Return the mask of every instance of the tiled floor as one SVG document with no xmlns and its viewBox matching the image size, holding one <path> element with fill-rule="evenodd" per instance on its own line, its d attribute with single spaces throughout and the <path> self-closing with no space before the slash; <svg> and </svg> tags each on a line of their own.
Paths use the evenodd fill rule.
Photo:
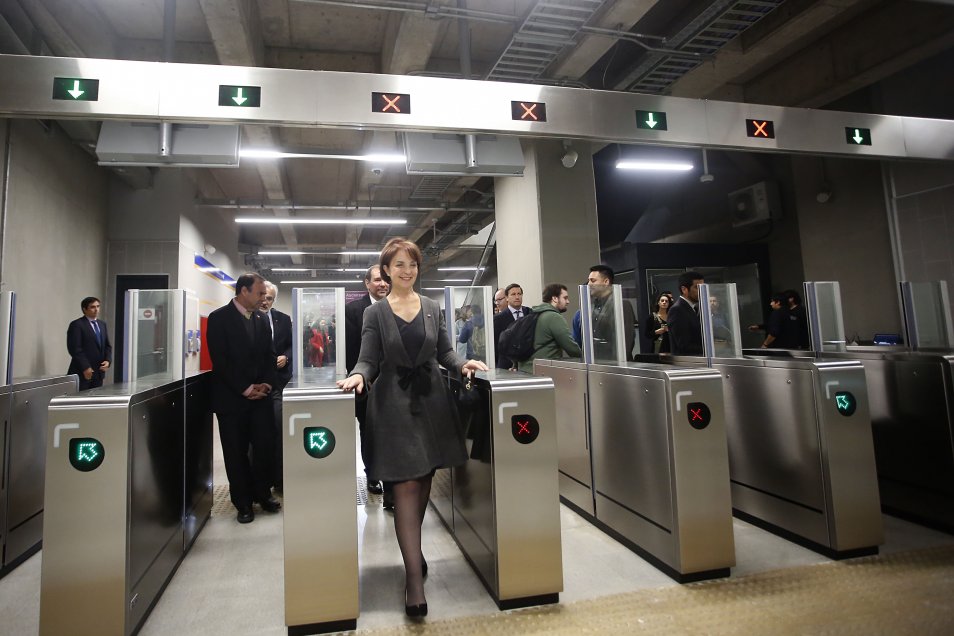
<svg viewBox="0 0 954 636">
<path fill-rule="evenodd" d="M 238 525 L 232 513 L 212 517 L 140 632 L 144 635 L 284 635 L 282 515 L 257 514 L 254 524 Z M 671 579 L 564 507 L 561 511 L 564 569 L 564 590 L 560 597 L 562 604 L 642 589 L 676 586 Z M 359 533 L 361 606 L 358 629 L 403 625 L 403 571 L 390 515 L 382 510 L 375 496 L 368 505 L 357 507 Z M 426 586 L 430 611 L 428 620 L 493 614 L 499 611 L 433 512 L 425 520 L 424 549 L 431 570 Z M 735 576 L 826 561 L 823 557 L 737 519 L 734 523 L 737 565 L 731 572 Z M 0 630 L 4 635 L 36 634 L 38 629 L 41 552 L 0 581 Z M 882 553 L 954 543 L 953 537 L 885 516 L 887 541 Z M 216 484 L 225 482 L 216 441 Z"/>
</svg>

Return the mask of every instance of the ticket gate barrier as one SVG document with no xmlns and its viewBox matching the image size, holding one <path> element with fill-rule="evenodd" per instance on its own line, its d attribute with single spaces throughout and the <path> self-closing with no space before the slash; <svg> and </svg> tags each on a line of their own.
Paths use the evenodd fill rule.
<svg viewBox="0 0 954 636">
<path fill-rule="evenodd" d="M 324 633 L 355 629 L 359 610 L 359 585 L 357 524 L 355 395 L 336 388 L 334 368 L 305 368 L 283 391 L 283 464 L 285 621 L 289 635 Z"/>
<path fill-rule="evenodd" d="M 47 422 L 49 404 L 51 398 L 76 393 L 79 387 L 76 374 L 42 379 L 19 381 L 0 387 L 0 417 L 4 423 L 0 431 L 0 505 L 0 579 L 39 550 L 42 543 Z"/>
<path fill-rule="evenodd" d="M 844 352 L 826 352 L 818 356 L 820 360 L 855 360 L 863 364 L 882 511 L 954 534 L 954 352 L 910 351 L 902 347 L 853 347 Z M 814 357 L 814 352 L 776 350 L 769 353 L 773 358 Z M 765 356 L 766 352 L 745 350 L 747 354 Z"/>
<path fill-rule="evenodd" d="M 462 467 L 437 471 L 431 496 L 431 504 L 494 600 L 501 610 L 558 602 L 563 586 L 560 516 L 557 477 L 557 449 L 553 383 L 548 379 L 498 369 L 480 373 L 472 380 L 473 392 L 461 399 L 461 385 L 456 379 L 451 381 L 452 390 L 457 394 L 469 458 Z"/>
<path fill-rule="evenodd" d="M 588 365 L 568 360 L 535 360 L 534 374 L 552 378 L 556 389 L 561 500 L 580 514 L 680 583 L 728 576 L 735 559 L 721 375 L 709 369 L 679 369 L 665 365 Z"/>
<path fill-rule="evenodd" d="M 182 380 L 154 379 L 100 388 L 51 400 L 47 430 L 45 501 L 41 578 L 40 635 L 132 634 L 138 631 L 211 513 L 212 414 L 208 407 L 208 373 Z"/>
<path fill-rule="evenodd" d="M 758 358 L 713 358 L 711 367 L 723 374 L 733 508 L 736 516 L 836 560 L 877 553 L 884 540 L 864 366 L 856 360 L 762 357 Z M 668 358 L 675 364 L 704 364 L 704 359 L 676 356 Z"/>
</svg>

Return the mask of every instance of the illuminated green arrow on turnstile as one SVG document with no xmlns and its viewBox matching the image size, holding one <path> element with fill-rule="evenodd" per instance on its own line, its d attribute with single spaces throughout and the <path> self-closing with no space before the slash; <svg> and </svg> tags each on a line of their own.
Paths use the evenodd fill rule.
<svg viewBox="0 0 954 636">
<path fill-rule="evenodd" d="M 852 393 L 845 391 L 835 393 L 836 407 L 839 413 L 844 416 L 850 416 L 855 412 L 857 404 L 854 396 Z"/>
<path fill-rule="evenodd" d="M 218 102 L 219 106 L 224 106 L 254 108 L 260 107 L 261 103 L 261 87 L 253 86 L 219 85 L 219 98 Z"/>
<path fill-rule="evenodd" d="M 853 145 L 872 145 L 872 141 L 871 130 L 867 128 L 851 127 L 846 127 L 845 129 L 846 143 Z"/>
<path fill-rule="evenodd" d="M 307 454 L 315 458 L 323 458 L 329 456 L 333 451 L 335 447 L 335 437 L 333 432 L 329 429 L 325 427 L 307 427 L 303 429 L 303 438 L 304 448 Z"/>
<path fill-rule="evenodd" d="M 98 88 L 99 80 L 94 79 L 54 77 L 52 98 L 56 100 L 77 101 L 98 101 Z"/>
<path fill-rule="evenodd" d="M 69 449 L 69 460 L 72 466 L 76 469 L 83 472 L 87 472 L 97 469 L 102 463 L 105 456 L 105 451 L 103 445 L 99 440 L 92 438 L 75 438 L 70 440 Z"/>
</svg>

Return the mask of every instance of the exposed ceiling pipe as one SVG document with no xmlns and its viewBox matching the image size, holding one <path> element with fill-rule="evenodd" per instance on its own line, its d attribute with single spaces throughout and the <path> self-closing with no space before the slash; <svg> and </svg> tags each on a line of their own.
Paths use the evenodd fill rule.
<svg viewBox="0 0 954 636">
<path fill-rule="evenodd" d="M 472 75 L 471 60 L 471 35 L 469 23 L 466 18 L 461 18 L 458 23 L 459 29 L 459 52 L 461 75 L 464 79 L 471 79 Z M 468 168 L 475 168 L 478 166 L 476 152 L 476 136 L 472 134 L 464 134 L 465 146 L 465 163 Z M 458 0 L 458 6 L 461 10 L 466 11 L 466 0 Z"/>
<path fill-rule="evenodd" d="M 176 0 L 165 0 L 164 6 L 163 47 L 163 62 L 174 62 L 175 46 Z M 168 122 L 160 122 L 159 154 L 162 158 L 171 156 L 172 131 L 172 124 Z"/>
</svg>

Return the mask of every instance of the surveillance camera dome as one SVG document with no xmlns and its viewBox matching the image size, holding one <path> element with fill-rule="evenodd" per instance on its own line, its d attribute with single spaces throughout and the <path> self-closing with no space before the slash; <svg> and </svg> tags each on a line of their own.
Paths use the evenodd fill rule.
<svg viewBox="0 0 954 636">
<path fill-rule="evenodd" d="M 702 174 L 699 178 L 700 183 L 710 183 L 714 181 L 714 175 L 706 173 Z"/>
<path fill-rule="evenodd" d="M 381 168 L 372 168 L 371 171 L 374 175 L 381 175 L 383 171 L 382 170 Z"/>
<path fill-rule="evenodd" d="M 819 203 L 824 204 L 830 201 L 832 197 L 832 193 L 827 190 L 821 190 L 816 195 L 816 201 Z"/>
<path fill-rule="evenodd" d="M 579 155 L 577 151 L 570 149 L 563 155 L 561 161 L 564 167 L 569 168 L 574 167 L 579 157 Z"/>
</svg>

